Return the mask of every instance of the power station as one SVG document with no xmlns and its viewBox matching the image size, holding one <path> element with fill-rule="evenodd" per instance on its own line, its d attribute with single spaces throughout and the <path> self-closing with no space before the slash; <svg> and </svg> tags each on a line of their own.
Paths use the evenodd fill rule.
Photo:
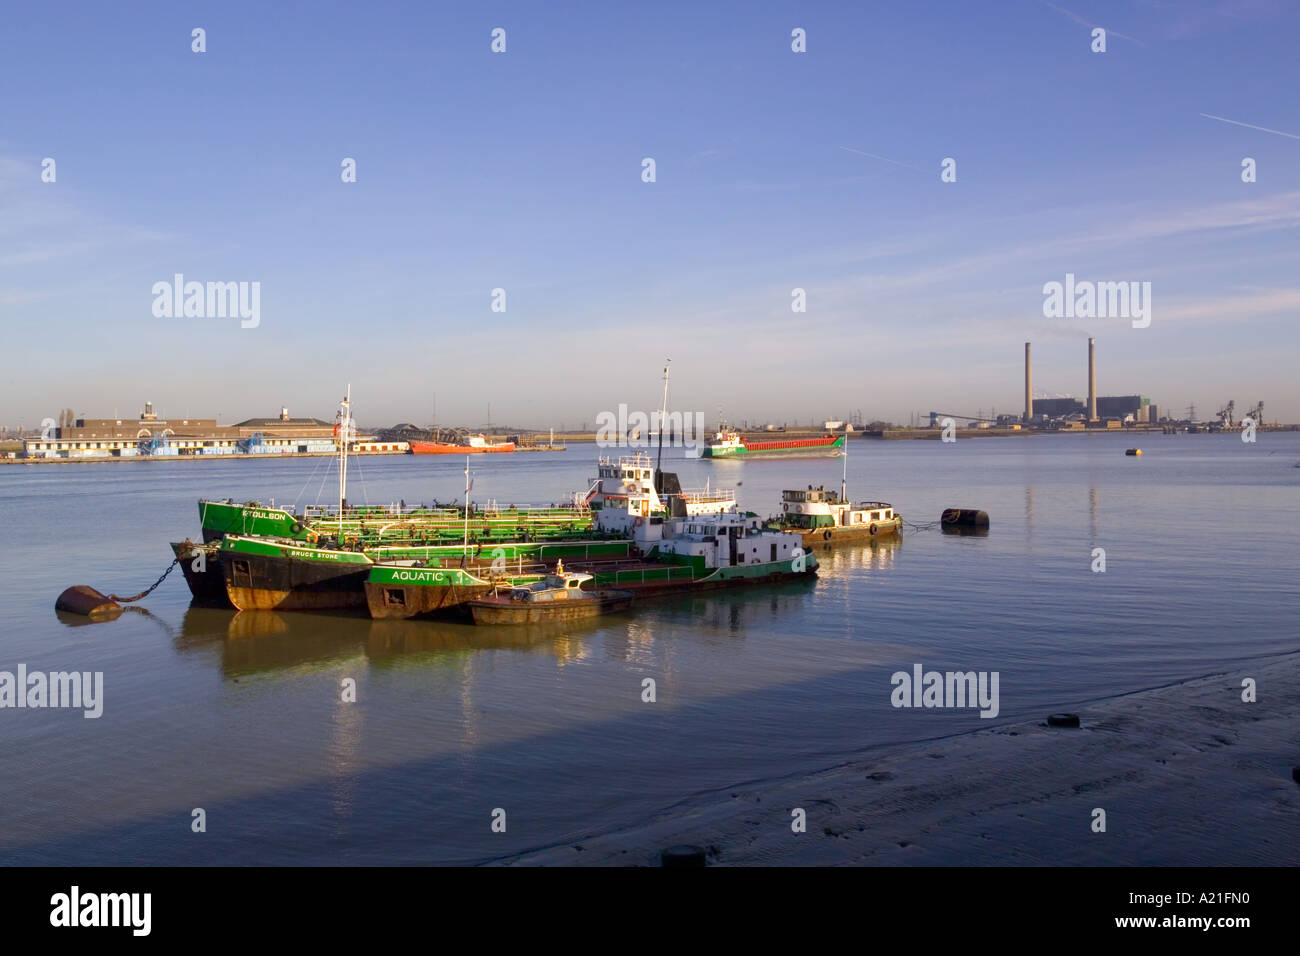
<svg viewBox="0 0 1300 956">
<path fill-rule="evenodd" d="M 1122 422 L 1153 423 L 1158 421 L 1156 406 L 1152 405 L 1149 398 L 1140 395 L 1118 396 L 1099 396 L 1097 390 L 1096 346 L 1095 338 L 1089 337 L 1087 357 L 1087 395 L 1086 404 L 1073 397 L 1035 399 L 1033 395 L 1032 351 L 1031 342 L 1025 342 L 1024 392 L 1024 412 L 1021 420 L 1026 423 L 1040 423 L 1064 422 L 1083 423 Z"/>
</svg>

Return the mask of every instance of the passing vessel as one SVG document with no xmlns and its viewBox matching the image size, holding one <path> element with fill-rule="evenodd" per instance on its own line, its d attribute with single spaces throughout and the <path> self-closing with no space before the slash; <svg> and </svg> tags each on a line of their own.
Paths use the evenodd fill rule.
<svg viewBox="0 0 1300 956">
<path fill-rule="evenodd" d="M 565 572 L 561 562 L 553 573 L 533 583 L 498 589 L 492 596 L 468 602 L 475 625 L 539 624 L 557 621 L 570 621 L 620 612 L 630 607 L 633 597 L 632 591 L 608 589 L 583 590 L 583 584 L 594 580 L 593 574 Z"/>
<path fill-rule="evenodd" d="M 515 451 L 515 443 L 511 441 L 501 442 L 488 442 L 485 435 L 479 434 L 468 438 L 465 443 L 449 443 L 413 440 L 408 441 L 412 454 L 463 454 L 486 453 L 510 453 Z"/>
<path fill-rule="evenodd" d="M 723 426 L 708 443 L 699 449 L 699 457 L 707 459 L 813 457 L 818 456 L 835 457 L 843 451 L 846 436 L 829 434 L 813 437 L 781 439 L 747 438 L 737 430 Z"/>
</svg>

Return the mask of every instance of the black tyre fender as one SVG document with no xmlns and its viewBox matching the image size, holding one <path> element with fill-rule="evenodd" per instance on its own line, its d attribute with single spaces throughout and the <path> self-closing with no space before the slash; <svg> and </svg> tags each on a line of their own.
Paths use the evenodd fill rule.
<svg viewBox="0 0 1300 956">
<path fill-rule="evenodd" d="M 1047 719 L 1048 726 L 1054 727 L 1075 728 L 1080 727 L 1080 717 L 1076 714 L 1061 713 L 1049 715 Z"/>
</svg>

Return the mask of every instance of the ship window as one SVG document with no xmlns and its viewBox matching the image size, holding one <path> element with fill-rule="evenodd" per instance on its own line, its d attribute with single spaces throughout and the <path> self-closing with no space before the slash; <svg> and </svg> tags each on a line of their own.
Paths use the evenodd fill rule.
<svg viewBox="0 0 1300 956">
<path fill-rule="evenodd" d="M 405 598 L 404 589 L 400 588 L 384 588 L 384 595 L 385 603 L 390 606 L 394 606 L 405 607 Z"/>
<path fill-rule="evenodd" d="M 881 516 L 881 512 L 872 512 L 871 516 L 873 520 L 878 520 Z"/>
<path fill-rule="evenodd" d="M 770 561 L 777 561 L 777 544 L 772 542 L 771 547 L 771 554 Z"/>
</svg>

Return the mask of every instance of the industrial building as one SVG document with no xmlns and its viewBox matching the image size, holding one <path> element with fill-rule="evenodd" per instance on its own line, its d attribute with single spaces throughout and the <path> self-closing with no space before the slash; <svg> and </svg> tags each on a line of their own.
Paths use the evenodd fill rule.
<svg viewBox="0 0 1300 956">
<path fill-rule="evenodd" d="M 1071 397 L 1035 399 L 1032 393 L 1032 366 L 1031 343 L 1025 342 L 1025 369 L 1024 374 L 1025 406 L 1023 419 L 1027 422 L 1039 422 L 1080 417 L 1089 422 L 1118 421 L 1131 421 L 1137 423 L 1154 423 L 1158 421 L 1158 407 L 1152 404 L 1148 397 L 1139 395 L 1119 396 L 1097 396 L 1095 338 L 1088 338 L 1087 402 Z"/>
</svg>

